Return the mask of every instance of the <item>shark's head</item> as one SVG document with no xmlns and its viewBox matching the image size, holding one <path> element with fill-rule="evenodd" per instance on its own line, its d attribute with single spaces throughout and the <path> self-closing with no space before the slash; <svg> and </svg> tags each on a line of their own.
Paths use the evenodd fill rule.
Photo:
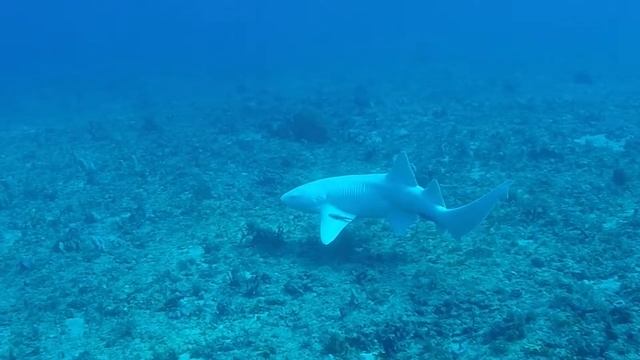
<svg viewBox="0 0 640 360">
<path fill-rule="evenodd" d="M 315 186 L 311 186 L 311 184 L 306 184 L 295 188 L 287 192 L 281 196 L 281 201 L 286 205 L 297 210 L 308 212 L 317 212 L 325 201 L 326 195 Z"/>
</svg>

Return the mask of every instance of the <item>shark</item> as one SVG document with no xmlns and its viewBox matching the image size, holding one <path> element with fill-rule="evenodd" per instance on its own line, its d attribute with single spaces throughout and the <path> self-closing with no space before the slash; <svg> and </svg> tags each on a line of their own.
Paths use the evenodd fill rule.
<svg viewBox="0 0 640 360">
<path fill-rule="evenodd" d="M 425 187 L 418 185 L 413 166 L 409 160 L 406 152 L 400 152 L 394 159 L 390 172 L 356 175 L 347 175 L 324 178 L 303 184 L 283 194 L 280 199 L 288 207 L 305 212 L 320 214 L 320 239 L 323 244 L 327 245 L 333 242 L 348 224 L 358 218 L 386 218 L 396 234 L 404 234 L 421 218 L 435 223 L 437 229 L 441 232 L 447 232 L 458 239 L 475 229 L 489 214 L 499 201 L 507 199 L 512 180 L 505 181 L 479 198 L 463 206 L 452 208 L 448 208 L 445 204 L 438 181 L 434 179 Z"/>
</svg>

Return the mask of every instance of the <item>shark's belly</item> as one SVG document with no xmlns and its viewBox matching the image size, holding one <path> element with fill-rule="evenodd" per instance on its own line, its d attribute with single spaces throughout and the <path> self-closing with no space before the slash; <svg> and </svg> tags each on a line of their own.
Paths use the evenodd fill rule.
<svg viewBox="0 0 640 360">
<path fill-rule="evenodd" d="M 388 216 L 390 207 L 388 203 L 380 199 L 374 199 L 369 198 L 365 199 L 362 199 L 362 201 L 356 203 L 348 202 L 337 202 L 335 206 L 342 210 L 355 215 L 359 217 L 382 218 Z"/>
</svg>

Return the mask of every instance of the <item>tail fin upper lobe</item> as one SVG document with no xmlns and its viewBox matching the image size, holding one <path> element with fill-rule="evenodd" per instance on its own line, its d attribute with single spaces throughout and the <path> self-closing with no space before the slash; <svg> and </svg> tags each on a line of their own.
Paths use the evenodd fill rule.
<svg viewBox="0 0 640 360">
<path fill-rule="evenodd" d="M 448 209 L 442 206 L 439 206 L 434 216 L 434 220 L 439 228 L 443 228 L 456 238 L 459 238 L 468 233 L 481 223 L 484 218 L 490 213 L 498 201 L 508 198 L 508 190 L 513 181 L 506 181 L 483 196 L 473 202 L 457 208 Z"/>
</svg>

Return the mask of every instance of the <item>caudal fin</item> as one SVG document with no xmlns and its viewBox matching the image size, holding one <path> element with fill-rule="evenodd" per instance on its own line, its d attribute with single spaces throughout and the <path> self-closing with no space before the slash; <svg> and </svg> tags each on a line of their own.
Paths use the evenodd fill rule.
<svg viewBox="0 0 640 360">
<path fill-rule="evenodd" d="M 480 198 L 466 205 L 456 208 L 448 209 L 439 206 L 434 219 L 438 227 L 447 231 L 456 238 L 459 238 L 472 230 L 481 223 L 484 218 L 489 214 L 499 200 L 507 199 L 509 188 L 513 181 L 506 181 Z"/>
</svg>

